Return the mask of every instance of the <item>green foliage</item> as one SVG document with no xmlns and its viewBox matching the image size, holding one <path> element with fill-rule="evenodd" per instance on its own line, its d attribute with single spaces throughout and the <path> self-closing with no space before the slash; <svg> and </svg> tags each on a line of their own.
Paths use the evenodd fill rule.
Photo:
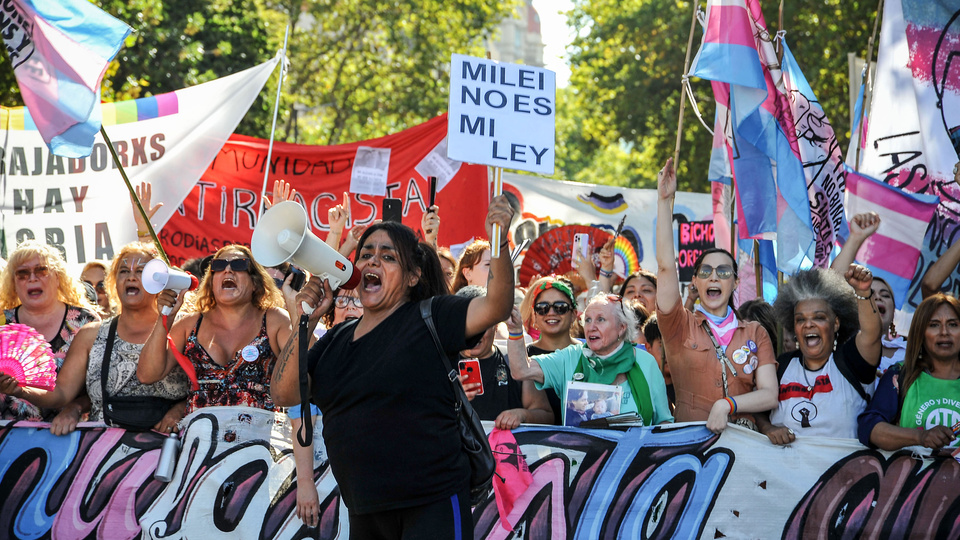
<svg viewBox="0 0 960 540">
<path fill-rule="evenodd" d="M 674 151 L 681 93 L 681 80 L 693 6 L 689 1 L 665 0 L 576 0 L 568 21 L 579 33 L 569 51 L 572 70 L 570 87 L 563 91 L 558 104 L 558 120 L 557 177 L 633 187 L 655 187 L 656 172 Z M 848 136 L 849 122 L 847 115 L 847 52 L 865 53 L 876 10 L 875 2 L 870 5 L 858 0 L 797 0 L 785 3 L 784 18 L 788 42 L 843 143 Z M 711 148 L 711 134 L 699 124 L 688 102 L 684 118 L 680 159 L 677 165 L 680 190 L 708 191 L 707 173 Z M 712 127 L 715 110 L 710 82 L 692 79 L 693 90 L 705 121 Z M 776 3 L 766 2 L 768 30 L 777 31 Z M 697 26 L 691 56 L 696 54 L 703 33 Z"/>
</svg>

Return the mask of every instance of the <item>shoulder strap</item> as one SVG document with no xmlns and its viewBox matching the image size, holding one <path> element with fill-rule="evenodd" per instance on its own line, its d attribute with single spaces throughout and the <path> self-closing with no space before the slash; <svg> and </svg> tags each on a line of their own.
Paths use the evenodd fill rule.
<svg viewBox="0 0 960 540">
<path fill-rule="evenodd" d="M 434 342 L 447 374 L 451 384 L 457 383 L 457 372 L 453 368 L 439 338 L 433 319 L 432 312 L 432 297 L 421 301 L 419 305 L 421 315 Z"/>
<path fill-rule="evenodd" d="M 730 360 L 727 357 L 723 349 L 718 342 L 706 320 L 703 320 L 701 325 L 702 327 L 709 337 L 715 349 L 715 352 L 719 362 L 720 362 L 724 397 L 728 396 L 727 370 L 728 368 L 735 378 L 737 376 L 737 372 Z"/>
<path fill-rule="evenodd" d="M 838 369 L 843 376 L 853 387 L 864 400 L 869 403 L 871 399 L 863 387 L 863 383 L 859 382 L 849 366 L 842 352 L 844 345 L 839 345 L 834 352 L 834 361 Z"/>
<path fill-rule="evenodd" d="M 118 323 L 119 316 L 113 318 L 110 324 L 106 340 L 101 368 L 101 382 L 102 396 L 101 398 L 104 410 L 108 399 L 107 382 L 111 361 L 113 344 L 115 339 Z"/>
<path fill-rule="evenodd" d="M 308 316 L 305 314 L 300 317 L 298 326 L 299 348 L 299 390 L 301 401 L 300 407 L 301 415 L 301 429 L 296 433 L 299 444 L 303 447 L 309 448 L 313 446 L 313 431 L 312 416 L 310 406 L 310 393 L 307 362 L 308 356 Z M 338 338 L 346 329 L 357 325 L 356 320 L 339 324 L 333 331 L 330 342 Z"/>
</svg>

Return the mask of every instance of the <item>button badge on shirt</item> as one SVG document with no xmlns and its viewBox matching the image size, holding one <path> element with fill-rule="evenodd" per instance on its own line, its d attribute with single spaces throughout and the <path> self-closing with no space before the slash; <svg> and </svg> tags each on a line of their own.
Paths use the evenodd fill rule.
<svg viewBox="0 0 960 540">
<path fill-rule="evenodd" d="M 241 356 L 245 362 L 253 362 L 257 360 L 259 356 L 259 352 L 256 346 L 252 345 L 246 345 L 241 351 Z"/>
</svg>

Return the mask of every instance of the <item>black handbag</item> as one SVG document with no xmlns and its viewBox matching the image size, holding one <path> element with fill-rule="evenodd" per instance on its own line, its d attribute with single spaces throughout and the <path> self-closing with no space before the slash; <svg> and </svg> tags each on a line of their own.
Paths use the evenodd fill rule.
<svg viewBox="0 0 960 540">
<path fill-rule="evenodd" d="M 169 399 L 152 396 L 108 396 L 107 383 L 112 350 L 119 317 L 115 317 L 110 325 L 106 342 L 101 370 L 101 381 L 103 412 L 104 422 L 109 425 L 129 430 L 142 431 L 151 430 L 179 400 Z"/>
<path fill-rule="evenodd" d="M 458 378 L 458 371 L 453 369 L 447 355 L 443 349 L 432 318 L 432 299 L 426 299 L 420 302 L 420 309 L 422 317 L 429 330 L 448 375 L 456 402 L 455 409 L 458 421 L 462 447 L 468 458 L 471 470 L 470 487 L 471 505 L 475 506 L 490 496 L 496 464 L 487 436 L 480 419 L 467 398 Z"/>
</svg>

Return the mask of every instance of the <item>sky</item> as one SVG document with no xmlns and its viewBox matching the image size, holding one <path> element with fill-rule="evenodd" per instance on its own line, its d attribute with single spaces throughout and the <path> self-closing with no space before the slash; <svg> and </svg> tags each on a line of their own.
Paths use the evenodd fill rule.
<svg viewBox="0 0 960 540">
<path fill-rule="evenodd" d="M 570 71 L 564 58 L 566 46 L 572 41 L 573 31 L 566 26 L 566 17 L 560 13 L 572 10 L 573 4 L 571 0 L 533 0 L 533 5 L 540 17 L 542 39 L 545 45 L 544 58 L 545 67 L 555 72 L 557 76 L 557 88 L 566 87 L 569 81 Z"/>
</svg>

